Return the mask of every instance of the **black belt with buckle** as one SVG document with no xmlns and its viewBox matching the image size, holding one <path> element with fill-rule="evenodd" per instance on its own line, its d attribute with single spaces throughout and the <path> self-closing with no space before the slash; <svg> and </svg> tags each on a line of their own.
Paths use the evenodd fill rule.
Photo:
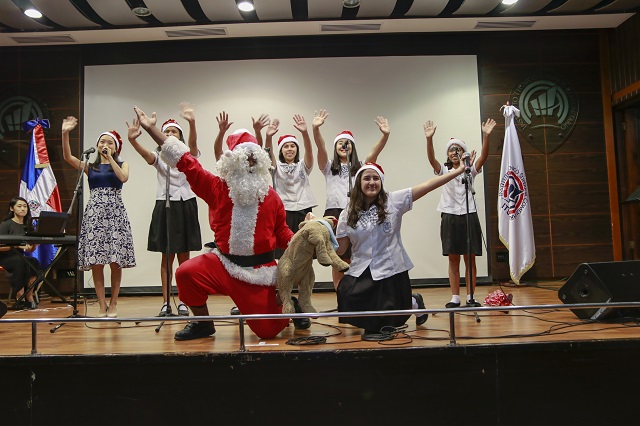
<svg viewBox="0 0 640 426">
<path fill-rule="evenodd" d="M 260 254 L 252 255 L 248 256 L 228 254 L 220 251 L 221 254 L 233 263 L 239 266 L 244 267 L 253 267 L 269 263 L 275 260 L 275 252 L 274 250 Z"/>
</svg>

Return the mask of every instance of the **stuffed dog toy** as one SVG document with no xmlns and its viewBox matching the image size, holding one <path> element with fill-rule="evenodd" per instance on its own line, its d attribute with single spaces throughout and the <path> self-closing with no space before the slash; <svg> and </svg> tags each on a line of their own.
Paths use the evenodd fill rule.
<svg viewBox="0 0 640 426">
<path fill-rule="evenodd" d="M 340 259 L 336 253 L 337 243 L 335 239 L 334 231 L 337 221 L 334 217 L 328 217 L 321 219 L 314 219 L 300 223 L 298 232 L 292 238 L 287 248 L 277 264 L 277 286 L 280 298 L 283 302 L 282 313 L 296 313 L 291 298 L 291 292 L 294 287 L 299 287 L 299 304 L 303 313 L 313 313 L 317 312 L 311 303 L 312 290 L 315 283 L 315 276 L 312 264 L 314 254 L 321 265 L 330 266 L 342 272 L 348 270 L 349 264 Z"/>
</svg>

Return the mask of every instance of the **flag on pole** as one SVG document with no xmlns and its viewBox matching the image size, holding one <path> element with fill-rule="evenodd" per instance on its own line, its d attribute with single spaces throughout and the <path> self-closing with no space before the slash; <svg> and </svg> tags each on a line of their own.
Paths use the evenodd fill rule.
<svg viewBox="0 0 640 426">
<path fill-rule="evenodd" d="M 39 118 L 22 123 L 23 131 L 32 132 L 30 146 L 23 169 L 19 191 L 19 195 L 27 200 L 33 218 L 39 217 L 41 211 L 61 212 L 61 205 L 57 182 L 50 165 L 43 129 L 50 127 L 48 120 Z M 57 248 L 49 244 L 40 244 L 30 255 L 38 259 L 45 269 L 51 262 L 57 253 Z"/>
<path fill-rule="evenodd" d="M 498 218 L 499 238 L 509 251 L 509 266 L 511 279 L 519 285 L 521 277 L 535 264 L 535 246 L 530 201 L 527 183 L 518 136 L 514 121 L 515 117 L 520 115 L 520 110 L 511 105 L 506 105 L 501 108 L 505 119 L 505 137 L 501 164 L 498 200 Z"/>
</svg>

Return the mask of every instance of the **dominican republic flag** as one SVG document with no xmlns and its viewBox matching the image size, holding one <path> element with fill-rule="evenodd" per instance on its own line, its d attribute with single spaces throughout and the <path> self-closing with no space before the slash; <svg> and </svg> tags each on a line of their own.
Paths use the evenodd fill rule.
<svg viewBox="0 0 640 426">
<path fill-rule="evenodd" d="M 61 212 L 61 203 L 56 179 L 50 166 L 43 128 L 50 128 L 49 120 L 37 118 L 26 122 L 22 125 L 24 131 L 32 133 L 29 150 L 24 164 L 19 191 L 19 195 L 27 200 L 33 218 L 39 217 L 41 211 L 48 211 Z M 48 244 L 41 244 L 30 255 L 38 259 L 45 269 L 51 262 L 57 253 L 57 248 Z"/>
<path fill-rule="evenodd" d="M 501 166 L 498 199 L 498 218 L 499 238 L 509 251 L 509 262 L 510 276 L 515 283 L 519 285 L 521 277 L 534 265 L 536 255 L 529 194 L 519 141 L 514 121 L 516 116 L 520 115 L 520 110 L 511 105 L 506 105 L 501 108 L 505 119 L 505 136 Z"/>
</svg>

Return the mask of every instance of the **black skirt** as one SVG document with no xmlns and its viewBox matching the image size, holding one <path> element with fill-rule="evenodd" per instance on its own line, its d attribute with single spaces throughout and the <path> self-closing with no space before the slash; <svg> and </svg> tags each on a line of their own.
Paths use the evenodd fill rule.
<svg viewBox="0 0 640 426">
<path fill-rule="evenodd" d="M 402 272 L 385 279 L 373 281 L 369 267 L 357 278 L 345 274 L 337 288 L 338 312 L 347 312 L 412 309 L 411 286 L 408 271 Z M 340 317 L 338 322 L 350 324 L 368 331 L 376 332 L 385 326 L 398 327 L 404 325 L 410 315 L 399 315 L 397 316 L 355 317 Z"/>
<path fill-rule="evenodd" d="M 298 231 L 300 223 L 304 221 L 306 214 L 312 211 L 312 208 L 308 208 L 300 211 L 286 211 L 286 221 L 287 225 L 291 230 L 294 234 Z M 285 250 L 276 247 L 275 252 L 275 258 L 280 259 Z"/>
<path fill-rule="evenodd" d="M 456 215 L 441 213 L 441 230 L 442 251 L 444 257 L 450 254 L 464 255 L 468 254 L 467 241 L 467 215 Z M 482 256 L 482 232 L 477 213 L 475 212 L 469 214 L 471 253 L 478 256 Z"/>
<path fill-rule="evenodd" d="M 170 224 L 169 253 L 182 253 L 192 251 L 198 251 L 202 249 L 201 237 L 201 233 L 199 224 L 196 197 L 188 200 L 170 201 Z M 167 211 L 164 200 L 156 200 L 149 231 L 148 244 L 147 251 L 166 253 L 167 245 L 166 222 L 166 217 Z"/>
</svg>

